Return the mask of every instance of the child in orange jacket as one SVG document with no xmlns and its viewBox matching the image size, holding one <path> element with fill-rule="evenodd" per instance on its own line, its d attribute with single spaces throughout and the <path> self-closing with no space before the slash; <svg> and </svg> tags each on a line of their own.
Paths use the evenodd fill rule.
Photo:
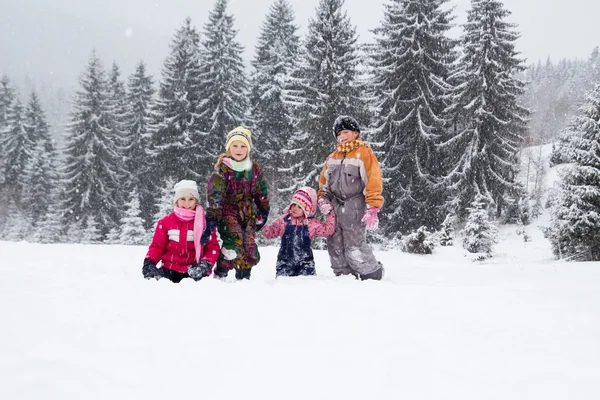
<svg viewBox="0 0 600 400">
<path fill-rule="evenodd" d="M 339 116 L 333 126 L 333 133 L 338 144 L 337 149 L 327 157 L 319 179 L 319 206 L 324 214 L 330 206 L 324 202 L 326 198 L 333 205 L 337 218 L 335 234 L 327 238 L 328 250 L 333 271 L 337 275 L 353 275 L 360 279 L 382 279 L 384 270 L 382 264 L 376 260 L 372 250 L 366 241 L 366 230 L 378 229 L 378 211 L 383 205 L 381 172 L 378 160 L 368 144 L 360 138 L 360 129 L 357 121 L 352 116 Z"/>
</svg>

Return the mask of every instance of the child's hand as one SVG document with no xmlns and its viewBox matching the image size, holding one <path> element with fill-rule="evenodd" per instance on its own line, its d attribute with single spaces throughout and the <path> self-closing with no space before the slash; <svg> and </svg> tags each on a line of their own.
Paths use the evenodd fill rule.
<svg viewBox="0 0 600 400">
<path fill-rule="evenodd" d="M 234 260 L 237 256 L 237 252 L 236 254 L 235 250 L 222 248 L 221 251 L 221 252 L 226 260 Z"/>
<path fill-rule="evenodd" d="M 268 210 L 259 209 L 258 211 L 258 215 L 256 217 L 256 231 L 260 231 L 264 226 L 267 222 L 268 214 Z"/>
<path fill-rule="evenodd" d="M 196 281 L 197 281 L 207 276 L 212 267 L 208 260 L 201 260 L 200 262 L 188 266 L 188 270 L 187 271 L 189 276 Z"/>
<path fill-rule="evenodd" d="M 369 230 L 374 230 L 378 229 L 378 221 L 379 223 L 377 212 L 378 214 L 379 209 L 375 207 L 372 207 L 368 209 L 367 210 L 361 221 L 361 222 L 366 223 L 366 229 Z"/>
<path fill-rule="evenodd" d="M 325 215 L 329 214 L 333 208 L 330 202 L 330 201 L 323 197 L 318 198 L 318 206 L 321 213 Z"/>
<path fill-rule="evenodd" d="M 142 270 L 143 275 L 145 279 L 150 279 L 154 278 L 158 280 L 160 277 L 160 273 L 157 268 L 155 263 L 150 259 L 145 259 L 144 262 Z"/>
<path fill-rule="evenodd" d="M 203 246 L 207 244 L 210 239 L 211 235 L 217 224 L 218 223 L 214 220 L 207 220 L 206 228 L 202 234 L 200 241 L 201 245 Z"/>
</svg>

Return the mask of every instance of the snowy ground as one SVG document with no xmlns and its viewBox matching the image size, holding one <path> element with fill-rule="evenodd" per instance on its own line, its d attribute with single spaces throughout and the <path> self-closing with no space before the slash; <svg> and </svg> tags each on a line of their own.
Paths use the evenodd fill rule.
<svg viewBox="0 0 600 400">
<path fill-rule="evenodd" d="M 599 399 L 600 391 L 600 263 L 568 263 L 553 261 L 547 242 L 535 226 L 527 228 L 534 241 L 525 244 L 513 227 L 504 229 L 494 257 L 484 263 L 468 262 L 461 247 L 437 248 L 432 256 L 419 256 L 390 251 L 376 253 L 388 269 L 384 281 L 374 282 L 332 277 L 325 252 L 316 252 L 318 277 L 273 279 L 277 248 L 262 248 L 263 261 L 256 267 L 251 281 L 185 281 L 178 285 L 165 281 L 145 281 L 140 271 L 146 248 L 102 245 L 52 245 L 0 242 L 0 399 L 378 399 Z"/>
</svg>

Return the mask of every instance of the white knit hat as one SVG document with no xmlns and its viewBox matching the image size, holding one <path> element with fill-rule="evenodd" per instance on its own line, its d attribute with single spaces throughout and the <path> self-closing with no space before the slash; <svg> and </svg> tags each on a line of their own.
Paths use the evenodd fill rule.
<svg viewBox="0 0 600 400">
<path fill-rule="evenodd" d="M 196 182 L 192 180 L 183 180 L 174 185 L 174 202 L 176 203 L 178 199 L 182 197 L 191 196 L 196 198 L 198 202 L 200 201 L 199 196 L 198 188 Z"/>
</svg>

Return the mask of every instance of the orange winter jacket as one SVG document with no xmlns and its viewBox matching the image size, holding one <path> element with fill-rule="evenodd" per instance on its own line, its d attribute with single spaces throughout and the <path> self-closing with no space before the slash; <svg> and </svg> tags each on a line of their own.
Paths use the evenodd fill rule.
<svg viewBox="0 0 600 400">
<path fill-rule="evenodd" d="M 383 206 L 384 200 L 382 193 L 382 177 L 380 167 L 377 159 L 371 148 L 365 144 L 347 153 L 337 150 L 330 154 L 327 158 L 319 179 L 319 196 L 324 196 L 331 200 L 339 200 L 344 201 L 357 196 L 364 196 L 367 206 L 379 208 Z"/>
</svg>

